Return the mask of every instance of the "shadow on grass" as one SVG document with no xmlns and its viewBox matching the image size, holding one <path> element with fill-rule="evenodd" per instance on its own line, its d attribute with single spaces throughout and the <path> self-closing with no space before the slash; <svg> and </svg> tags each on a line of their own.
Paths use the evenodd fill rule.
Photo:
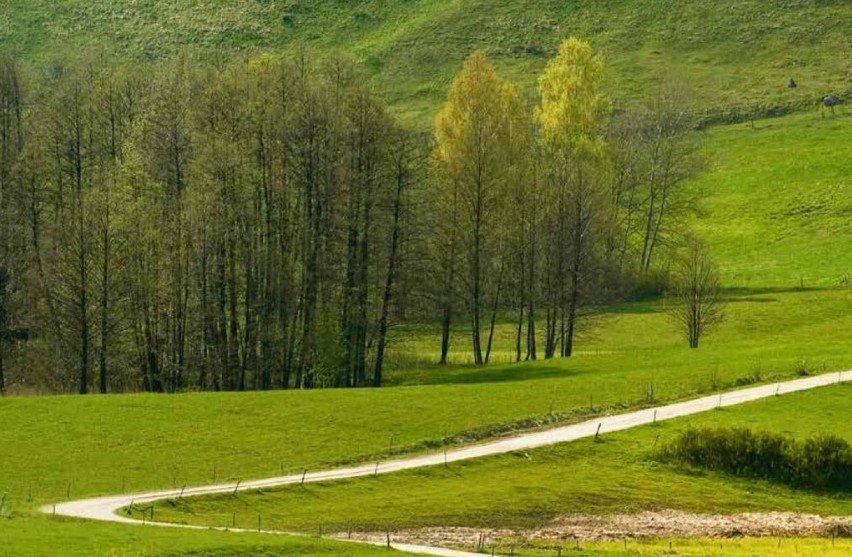
<svg viewBox="0 0 852 557">
<path fill-rule="evenodd" d="M 736 296 L 738 295 L 730 296 L 723 294 L 721 298 L 726 303 L 777 303 L 779 299 L 772 297 L 743 296 Z"/>
<path fill-rule="evenodd" d="M 759 303 L 778 302 L 777 298 L 763 297 L 774 294 L 814 293 L 834 290 L 826 287 L 790 286 L 792 287 L 727 287 L 720 290 L 726 302 L 748 302 Z M 630 302 L 625 302 L 609 306 L 601 306 L 593 308 L 587 313 L 590 315 L 625 314 L 649 314 L 665 312 L 664 302 L 666 297 L 656 298 Z"/>
<path fill-rule="evenodd" d="M 722 289 L 722 295 L 736 297 L 759 296 L 771 294 L 802 293 L 812 293 L 832 290 L 831 288 L 819 287 L 807 287 L 794 286 L 790 287 L 728 287 Z"/>
<path fill-rule="evenodd" d="M 417 385 L 498 383 L 507 382 L 521 382 L 557 378 L 563 378 L 581 374 L 578 370 L 550 365 L 532 365 L 528 363 L 520 363 L 478 367 L 471 366 L 462 368 L 445 369 L 435 366 L 427 370 L 407 371 L 394 371 L 388 378 L 387 384 L 395 386 Z"/>
</svg>

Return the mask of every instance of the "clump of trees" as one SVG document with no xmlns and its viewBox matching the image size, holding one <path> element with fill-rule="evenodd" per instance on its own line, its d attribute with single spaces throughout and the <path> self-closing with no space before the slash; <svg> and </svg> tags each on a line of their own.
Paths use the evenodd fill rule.
<svg viewBox="0 0 852 557">
<path fill-rule="evenodd" d="M 432 241 L 441 273 L 440 290 L 436 295 L 441 307 L 441 363 L 446 363 L 453 315 L 463 315 L 470 323 L 474 363 L 488 363 L 497 312 L 511 308 L 516 312 L 515 359 L 538 359 L 537 330 L 543 328 L 543 358 L 568 357 L 574 353 L 577 324 L 584 308 L 626 293 L 644 283 L 662 282 L 652 292 L 661 295 L 666 287 L 656 262 L 672 253 L 684 238 L 686 216 L 695 208 L 694 195 L 684 189 L 685 181 L 703 167 L 696 145 L 688 95 L 679 87 L 669 85 L 639 109 L 613 115 L 600 91 L 604 63 L 586 42 L 571 38 L 563 43 L 540 77 L 537 106 L 531 111 L 514 85 L 502 81 L 484 53 L 473 53 L 456 77 L 436 124 L 432 168 L 442 225 Z"/>
<path fill-rule="evenodd" d="M 35 336 L 26 351 L 41 361 L 19 358 L 20 369 L 40 364 L 55 371 L 32 380 L 59 391 L 73 386 L 80 393 L 133 389 L 172 392 L 187 389 L 253 389 L 380 384 L 393 295 L 402 270 L 413 191 L 423 176 L 424 139 L 396 124 L 349 61 L 336 60 L 321 68 L 301 56 L 284 60 L 263 56 L 217 68 L 195 69 L 183 60 L 140 72 L 126 71 L 95 58 L 62 66 L 32 82 L 28 96 L 21 93 L 17 68 L 8 59 L 0 77 L 0 142 L 0 208 L 4 217 L 0 267 L 7 273 L 21 309 L 10 314 L 28 322 Z"/>
<path fill-rule="evenodd" d="M 381 385 L 387 360 L 389 331 L 396 320 L 438 320 L 441 328 L 441 362 L 446 364 L 452 324 L 462 317 L 470 326 L 474 363 L 489 362 L 499 313 L 514 313 L 516 360 L 572 355 L 579 317 L 588 306 L 623 294 L 656 272 L 659 255 L 678 243 L 692 198 L 681 186 L 698 168 L 688 104 L 668 92 L 639 110 L 614 115 L 600 91 L 603 63 L 587 43 L 567 40 L 541 76 L 534 109 L 517 86 L 503 80 L 483 52 L 472 54 L 453 81 L 431 138 L 397 124 L 350 61 L 340 58 L 316 64 L 302 52 L 284 57 L 261 55 L 209 68 L 183 59 L 129 69 L 100 56 L 54 65 L 46 73 L 23 76 L 11 57 L 0 57 L 0 270 L 6 278 L 0 297 L 0 386 L 4 368 L 15 387 L 83 393 L 141 389 L 160 392 Z"/>
</svg>

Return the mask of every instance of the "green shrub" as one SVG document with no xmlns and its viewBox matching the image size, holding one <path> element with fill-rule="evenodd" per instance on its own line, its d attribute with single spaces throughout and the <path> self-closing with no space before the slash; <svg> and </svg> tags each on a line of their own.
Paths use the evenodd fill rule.
<svg viewBox="0 0 852 557">
<path fill-rule="evenodd" d="M 852 448 L 845 440 L 832 436 L 813 437 L 803 442 L 777 434 L 752 431 L 746 428 L 715 429 L 702 428 L 686 430 L 677 440 L 661 449 L 661 458 L 666 461 L 691 465 L 744 477 L 764 479 L 802 488 L 837 491 L 852 491 Z"/>
</svg>

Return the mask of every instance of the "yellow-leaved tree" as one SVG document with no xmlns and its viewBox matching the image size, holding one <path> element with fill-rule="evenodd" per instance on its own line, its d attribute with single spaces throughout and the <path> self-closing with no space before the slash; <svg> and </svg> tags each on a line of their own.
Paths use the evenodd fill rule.
<svg viewBox="0 0 852 557">
<path fill-rule="evenodd" d="M 519 114 L 526 111 L 517 88 L 501 80 L 492 64 L 483 52 L 477 51 L 468 58 L 452 82 L 447 100 L 437 118 L 435 135 L 436 141 L 432 162 L 436 184 L 436 199 L 440 232 L 437 243 L 444 275 L 442 283 L 442 352 L 441 363 L 445 363 L 449 345 L 449 327 L 455 310 L 456 284 L 464 284 L 470 318 L 474 363 L 485 363 L 488 353 L 483 354 L 481 335 L 483 310 L 490 299 L 494 308 L 498 305 L 503 284 L 504 258 L 501 248 L 507 211 L 510 205 L 508 194 L 513 164 L 519 144 L 513 131 Z"/>
<path fill-rule="evenodd" d="M 545 341 L 545 357 L 553 357 L 558 346 L 561 356 L 569 356 L 573 353 L 575 327 L 580 303 L 593 286 L 594 259 L 597 239 L 596 228 L 603 215 L 602 205 L 606 198 L 602 190 L 605 146 L 600 125 L 605 101 L 599 91 L 603 65 L 588 43 L 571 37 L 563 42 L 556 57 L 551 60 L 539 80 L 539 105 L 534 113 L 539 127 L 541 151 L 549 209 L 545 222 L 547 238 L 545 301 L 548 307 Z"/>
</svg>

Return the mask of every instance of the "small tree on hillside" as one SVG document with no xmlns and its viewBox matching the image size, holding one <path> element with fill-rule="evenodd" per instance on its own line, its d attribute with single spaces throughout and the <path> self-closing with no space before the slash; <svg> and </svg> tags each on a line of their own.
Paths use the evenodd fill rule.
<svg viewBox="0 0 852 557">
<path fill-rule="evenodd" d="M 672 310 L 674 318 L 685 334 L 691 348 L 697 348 L 702 335 L 723 319 L 723 305 L 720 295 L 720 283 L 718 271 L 706 247 L 697 242 L 693 241 L 688 245 L 687 252 L 676 268 L 675 275 L 675 303 Z"/>
</svg>

